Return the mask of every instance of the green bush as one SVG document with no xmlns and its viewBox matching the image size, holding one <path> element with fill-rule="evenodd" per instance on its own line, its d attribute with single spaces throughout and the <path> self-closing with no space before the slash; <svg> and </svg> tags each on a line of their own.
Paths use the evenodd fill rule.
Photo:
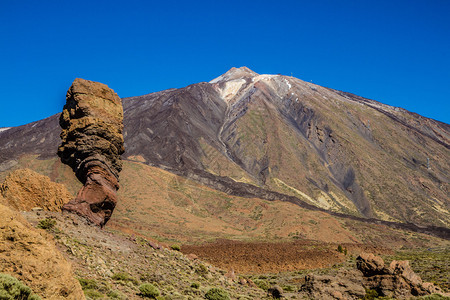
<svg viewBox="0 0 450 300">
<path fill-rule="evenodd" d="M 266 292 L 269 288 L 269 284 L 266 280 L 258 279 L 254 279 L 253 281 L 259 288 L 265 290 Z"/>
<path fill-rule="evenodd" d="M 139 283 L 137 279 L 133 278 L 130 274 L 123 272 L 117 272 L 119 273 L 115 273 L 112 278 L 113 280 L 125 282 L 131 282 L 136 285 Z"/>
<path fill-rule="evenodd" d="M 45 230 L 49 230 L 53 228 L 56 224 L 56 220 L 48 218 L 40 220 L 37 226 L 37 228 L 43 229 Z"/>
<path fill-rule="evenodd" d="M 111 291 L 109 292 L 108 292 L 107 296 L 111 299 L 118 299 L 123 300 L 128 298 L 120 292 L 118 291 Z"/>
<path fill-rule="evenodd" d="M 205 265 L 201 264 L 196 268 L 195 272 L 200 275 L 206 275 L 209 271 L 207 267 Z"/>
<path fill-rule="evenodd" d="M 193 282 L 192 284 L 191 282 L 191 288 L 198 289 L 199 289 L 200 285 L 201 284 L 197 282 Z"/>
<path fill-rule="evenodd" d="M 284 287 L 283 285 L 283 290 L 286 292 L 293 292 L 295 291 L 295 287 L 290 285 L 285 285 Z"/>
<path fill-rule="evenodd" d="M 172 246 L 171 244 L 171 249 L 176 251 L 180 251 L 181 250 L 181 246 L 177 244 L 173 244 Z"/>
<path fill-rule="evenodd" d="M 100 292 L 94 289 L 87 289 L 83 291 L 87 299 L 99 299 L 104 297 L 104 295 Z"/>
<path fill-rule="evenodd" d="M 229 294 L 225 291 L 221 289 L 217 288 L 212 288 L 205 294 L 205 298 L 209 300 L 230 300 Z"/>
<path fill-rule="evenodd" d="M 98 287 L 97 283 L 96 281 L 92 279 L 78 278 L 78 280 L 83 290 L 93 289 L 97 289 Z"/>
<path fill-rule="evenodd" d="M 148 283 L 145 283 L 139 286 L 140 293 L 141 292 L 142 297 L 154 298 L 158 297 L 160 294 L 159 290 L 152 284 Z"/>
<path fill-rule="evenodd" d="M 377 299 L 378 295 L 379 296 L 377 291 L 372 289 L 368 289 L 366 290 L 366 294 L 363 299 L 364 300 L 372 300 Z"/>
<path fill-rule="evenodd" d="M 42 300 L 39 296 L 33 294 L 30 288 L 17 279 L 9 275 L 0 273 L 0 299 L 9 300 L 17 299 L 24 300 Z"/>
<path fill-rule="evenodd" d="M 337 250 L 338 252 L 343 253 L 343 247 L 340 245 L 338 245 Z"/>
</svg>

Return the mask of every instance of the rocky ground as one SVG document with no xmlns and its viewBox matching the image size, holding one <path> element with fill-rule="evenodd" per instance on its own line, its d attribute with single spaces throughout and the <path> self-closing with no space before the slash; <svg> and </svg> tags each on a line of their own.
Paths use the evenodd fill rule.
<svg viewBox="0 0 450 300">
<path fill-rule="evenodd" d="M 224 240 L 202 245 L 186 245 L 182 247 L 181 251 L 186 254 L 193 253 L 216 266 L 229 270 L 233 270 L 239 273 L 248 274 L 261 274 L 287 272 L 325 268 L 330 268 L 335 265 L 340 264 L 346 261 L 351 254 L 356 255 L 364 251 L 387 254 L 393 252 L 385 248 L 360 244 L 343 245 L 342 252 L 337 251 L 339 244 L 333 243 L 327 243 L 304 239 L 287 242 L 245 242 Z"/>
<path fill-rule="evenodd" d="M 151 283 L 160 291 L 159 299 L 204 299 L 207 292 L 213 288 L 218 288 L 228 293 L 231 299 L 273 299 L 272 294 L 280 290 L 286 299 L 307 299 L 314 295 L 304 291 L 298 292 L 313 280 L 319 280 L 333 278 L 340 274 L 353 274 L 356 270 L 356 251 L 369 250 L 387 255 L 386 264 L 394 258 L 394 252 L 387 249 L 361 245 L 343 245 L 340 253 L 335 245 L 309 241 L 299 241 L 289 244 L 279 244 L 279 248 L 273 247 L 275 243 L 250 243 L 223 241 L 204 247 L 203 253 L 200 246 L 161 245 L 155 241 L 124 234 L 107 227 L 103 229 L 86 224 L 84 220 L 73 214 L 42 211 L 23 212 L 26 219 L 35 226 L 44 220 L 49 219 L 56 221 L 54 228 L 47 229 L 54 237 L 60 250 L 73 265 L 75 274 L 81 284 L 88 299 L 143 299 L 138 286 L 144 283 Z M 448 280 L 448 261 L 443 260 L 449 252 L 449 248 L 435 249 L 436 256 L 428 255 L 428 262 L 445 273 L 439 282 L 445 291 L 447 287 L 443 281 Z M 207 256 L 207 249 L 214 249 L 213 253 L 234 251 L 235 259 L 226 264 Z M 415 269 L 425 282 L 430 280 L 427 272 Z M 242 263 L 243 253 L 251 254 L 246 266 Z M 283 258 L 289 258 L 290 262 L 285 264 L 284 270 L 281 263 Z M 298 267 L 294 272 L 288 264 L 292 263 Z M 226 254 L 227 258 L 234 257 Z M 413 262 L 413 267 L 418 265 Z M 415 260 L 420 259 L 418 255 Z"/>
<path fill-rule="evenodd" d="M 0 272 L 14 277 L 21 281 L 35 292 L 44 299 L 57 299 L 78 300 L 83 298 L 83 292 L 78 281 L 74 278 L 71 264 L 67 261 L 62 253 L 58 249 L 52 236 L 43 230 L 35 228 L 28 223 L 20 213 L 0 204 Z M 10 298 L 5 295 L 5 290 L 0 287 L 0 299 L 24 299 L 22 298 Z"/>
<path fill-rule="evenodd" d="M 33 224 L 38 224 L 41 219 L 52 219 L 56 221 L 55 227 L 47 231 L 53 234 L 61 250 L 73 265 L 76 276 L 80 281 L 88 298 L 97 299 L 141 299 L 139 287 L 142 283 L 152 283 L 157 287 L 164 299 L 203 299 L 207 291 L 212 288 L 219 288 L 228 292 L 232 299 L 266 299 L 266 291 L 253 285 L 239 283 L 234 276 L 194 257 L 189 258 L 178 251 L 169 248 L 159 247 L 156 243 L 111 231 L 107 229 L 103 230 L 86 224 L 84 220 L 72 214 L 64 214 L 40 211 L 24 213 L 26 218 Z"/>
</svg>

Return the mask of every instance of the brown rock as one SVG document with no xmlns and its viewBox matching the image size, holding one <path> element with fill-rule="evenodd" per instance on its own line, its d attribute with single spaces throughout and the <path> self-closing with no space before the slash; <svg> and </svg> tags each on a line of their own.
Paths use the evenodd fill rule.
<svg viewBox="0 0 450 300">
<path fill-rule="evenodd" d="M 385 273 L 385 269 L 384 262 L 382 258 L 371 253 L 362 253 L 357 257 L 356 262 L 357 267 L 364 275 L 365 276 L 371 276 L 379 274 L 383 274 Z"/>
<path fill-rule="evenodd" d="M 395 260 L 391 262 L 390 267 L 389 267 L 393 274 L 404 278 L 409 281 L 411 285 L 413 285 L 417 286 L 422 284 L 422 281 L 420 277 L 416 274 L 414 272 L 411 268 L 409 264 L 409 261 L 397 261 Z"/>
<path fill-rule="evenodd" d="M 429 294 L 442 292 L 431 283 L 423 283 L 422 280 L 411 268 L 408 261 L 392 261 L 389 268 L 384 267 L 384 261 L 379 257 L 375 256 L 372 254 L 362 253 L 357 259 L 357 268 L 362 271 L 365 277 L 364 282 L 364 286 L 368 289 L 373 289 L 378 291 L 381 296 L 400 298 L 409 298 L 415 296 L 429 295 Z"/>
<path fill-rule="evenodd" d="M 117 202 L 118 179 L 122 166 L 120 155 L 124 152 L 123 141 L 123 111 L 121 98 L 104 84 L 76 78 L 67 93 L 66 104 L 60 118 L 60 124 L 62 129 L 61 136 L 62 143 L 58 149 L 58 154 L 61 158 L 62 162 L 72 167 L 78 178 L 84 185 L 75 198 L 62 208 L 83 216 L 96 225 L 104 226 L 111 216 Z"/>
<path fill-rule="evenodd" d="M 438 294 L 443 294 L 443 292 L 440 288 L 436 286 L 432 283 L 428 282 L 426 282 L 422 284 L 422 288 L 428 293 L 431 294 L 440 293 Z M 448 293 L 444 295 L 450 298 L 450 293 Z"/>
<path fill-rule="evenodd" d="M 283 288 L 278 285 L 276 285 L 269 288 L 268 291 L 269 296 L 273 297 L 274 299 L 278 299 L 283 297 Z"/>
<path fill-rule="evenodd" d="M 258 288 L 258 287 L 251 279 L 247 279 L 247 285 L 253 288 Z"/>
<path fill-rule="evenodd" d="M 321 275 L 308 275 L 305 277 L 305 281 L 300 290 L 301 295 L 315 299 L 360 299 L 365 296 L 365 289 L 363 285 L 363 280 L 361 272 L 355 270 L 351 271 L 342 270 L 337 276 Z"/>
<path fill-rule="evenodd" d="M 0 193 L 4 199 L 0 201 L 2 203 L 16 210 L 23 211 L 37 210 L 39 207 L 41 210 L 54 211 L 61 211 L 62 206 L 66 203 L 69 202 L 72 197 L 65 186 L 51 181 L 48 177 L 35 172 L 29 169 L 18 169 L 8 174 L 4 181 L 0 186 Z"/>
<path fill-rule="evenodd" d="M 190 253 L 191 254 L 186 255 L 187 258 L 191 260 L 198 260 L 198 256 L 196 254 Z"/>
<path fill-rule="evenodd" d="M 51 236 L 42 230 L 35 229 L 18 213 L 5 206 L 0 203 L 0 269 L 2 273 L 7 273 L 21 280 L 43 299 L 72 299 L 74 300 L 85 299 L 84 294 L 79 283 L 74 277 L 71 265 L 66 261 L 64 257 L 58 250 Z"/>
<path fill-rule="evenodd" d="M 237 277 L 233 269 L 232 269 L 224 275 L 229 281 L 234 282 L 232 281 L 237 281 Z"/>
<path fill-rule="evenodd" d="M 442 291 L 431 283 L 422 283 L 421 279 L 410 267 L 408 261 L 393 261 L 388 269 L 384 266 L 384 262 L 380 257 L 367 253 L 363 253 L 357 257 L 357 270 L 348 271 L 344 270 L 340 270 L 336 276 L 322 275 L 306 275 L 304 284 L 300 290 L 300 295 L 316 299 L 359 299 L 365 296 L 365 290 L 376 290 L 380 296 L 392 297 L 398 299 L 408 299 L 415 296 L 421 296 L 436 293 L 442 293 Z"/>
</svg>

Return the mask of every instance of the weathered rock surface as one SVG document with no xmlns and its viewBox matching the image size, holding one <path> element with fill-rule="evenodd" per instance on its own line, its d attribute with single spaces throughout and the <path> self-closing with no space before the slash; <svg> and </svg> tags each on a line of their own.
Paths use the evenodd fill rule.
<svg viewBox="0 0 450 300">
<path fill-rule="evenodd" d="M 58 250 L 51 236 L 42 230 L 35 229 L 18 213 L 0 203 L 0 272 L 9 274 L 21 280 L 43 299 L 72 299 L 74 300 L 85 299 L 84 294 L 79 283 L 74 277 L 71 266 Z"/>
<path fill-rule="evenodd" d="M 384 262 L 382 258 L 371 253 L 361 253 L 359 256 L 358 260 L 356 262 L 358 270 L 360 270 L 366 277 L 380 274 L 384 274 L 386 272 Z"/>
<path fill-rule="evenodd" d="M 111 216 L 117 202 L 117 196 L 119 173 L 123 167 L 120 156 L 124 152 L 123 139 L 123 110 L 121 100 L 116 93 L 105 85 L 100 83 L 76 78 L 67 93 L 66 104 L 60 117 L 61 135 L 62 142 L 58 149 L 58 154 L 61 158 L 62 162 L 72 167 L 77 177 L 84 185 L 75 198 L 63 207 L 64 210 L 70 211 L 85 217 L 94 224 L 104 226 Z"/>
<path fill-rule="evenodd" d="M 62 206 L 70 201 L 72 197 L 65 186 L 61 184 L 53 182 L 47 177 L 29 169 L 19 169 L 9 173 L 5 180 L 0 186 L 0 194 L 4 197 L 0 202 L 10 207 L 20 211 L 28 211 L 36 207 L 40 207 L 44 210 L 53 211 L 61 211 Z"/>
<path fill-rule="evenodd" d="M 423 283 L 422 280 L 411 268 L 408 261 L 392 261 L 389 267 L 384 267 L 384 263 L 381 258 L 372 254 L 366 254 L 362 253 L 357 259 L 357 267 L 364 273 L 365 279 L 364 286 L 368 289 L 376 290 L 380 296 L 394 297 L 397 298 L 409 298 L 409 297 L 426 295 L 436 293 L 442 293 L 442 291 L 431 283 Z M 382 262 L 383 268 L 380 268 L 380 262 Z"/>
<path fill-rule="evenodd" d="M 367 290 L 375 290 L 379 296 L 393 297 L 396 299 L 408 299 L 415 296 L 422 296 L 437 293 L 442 294 L 442 290 L 438 287 L 431 283 L 423 283 L 421 279 L 410 267 L 408 261 L 392 261 L 389 267 L 386 267 L 382 258 L 369 253 L 362 253 L 357 258 L 356 262 L 357 266 L 357 270 L 340 270 L 336 276 L 326 275 L 307 275 L 305 278 L 305 283 L 300 290 L 300 293 L 314 299 L 360 299 L 365 296 Z"/>
<path fill-rule="evenodd" d="M 324 275 L 307 275 L 305 278 L 305 283 L 301 289 L 301 293 L 313 299 L 361 299 L 365 294 L 365 290 L 363 284 L 363 278 L 360 271 L 354 270 L 349 271 L 345 270 L 341 270 L 336 276 Z"/>
<path fill-rule="evenodd" d="M 268 295 L 274 298 L 274 299 L 278 299 L 283 297 L 283 292 L 284 294 L 283 288 L 278 285 L 277 285 L 270 287 L 268 290 Z"/>
</svg>

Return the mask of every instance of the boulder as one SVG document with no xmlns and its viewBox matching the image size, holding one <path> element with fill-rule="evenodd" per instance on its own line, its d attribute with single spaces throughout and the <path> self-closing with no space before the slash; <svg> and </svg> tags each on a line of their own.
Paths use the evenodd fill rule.
<svg viewBox="0 0 450 300">
<path fill-rule="evenodd" d="M 317 299 L 360 299 L 366 296 L 366 290 L 373 290 L 380 296 L 398 299 L 408 299 L 415 296 L 422 296 L 437 293 L 442 294 L 442 290 L 431 283 L 423 283 L 420 277 L 414 273 L 410 266 L 408 261 L 392 261 L 389 267 L 386 267 L 382 258 L 369 253 L 362 253 L 357 257 L 356 264 L 358 270 L 349 270 L 341 269 L 335 276 L 327 275 L 307 275 L 303 284 L 299 292 L 301 296 Z"/>
<path fill-rule="evenodd" d="M 402 299 L 418 296 L 428 295 L 434 293 L 441 293 L 442 291 L 431 283 L 423 283 L 422 280 L 411 268 L 408 261 L 392 261 L 388 269 L 384 265 L 384 261 L 379 257 L 375 256 L 372 254 L 362 253 L 357 259 L 357 267 L 364 275 L 364 285 L 366 289 L 376 290 L 380 296 L 392 297 Z"/>
<path fill-rule="evenodd" d="M 392 261 L 389 268 L 392 272 L 393 275 L 402 277 L 406 280 L 412 285 L 413 285 L 417 286 L 422 284 L 422 279 L 416 274 L 414 272 L 411 268 L 409 264 L 409 261 L 399 261 L 393 260 L 395 261 Z"/>
<path fill-rule="evenodd" d="M 346 271 L 348 270 L 341 270 L 336 276 L 324 275 L 307 275 L 305 278 L 305 282 L 300 289 L 300 293 L 305 296 L 314 299 L 360 299 L 365 296 L 365 289 L 363 285 L 363 277 L 360 271 L 354 270 Z"/>
<path fill-rule="evenodd" d="M 359 269 L 364 275 L 365 276 L 372 276 L 385 273 L 385 267 L 384 262 L 382 258 L 371 253 L 362 253 L 357 257 L 356 261 L 357 269 Z"/>
<path fill-rule="evenodd" d="M 268 290 L 268 295 L 274 298 L 275 299 L 279 299 L 283 297 L 283 288 L 278 285 L 277 285 L 270 287 Z"/>
<path fill-rule="evenodd" d="M 0 193 L 4 199 L 0 201 L 11 208 L 21 211 L 39 210 L 56 211 L 61 211 L 62 206 L 71 200 L 72 196 L 63 184 L 52 182 L 50 178 L 29 169 L 18 169 L 8 174 L 4 181 L 0 186 Z"/>
<path fill-rule="evenodd" d="M 123 136 L 123 109 L 121 100 L 116 93 L 105 85 L 100 83 L 76 78 L 67 93 L 66 103 L 60 117 L 61 135 L 62 142 L 57 150 L 62 162 L 72 167 L 77 177 L 84 185 L 75 198 L 63 207 L 64 210 L 76 213 L 84 217 L 96 225 L 104 226 L 110 218 L 117 202 L 117 191 L 119 187 L 119 172 L 123 169 L 120 155 L 124 153 Z"/>
</svg>

